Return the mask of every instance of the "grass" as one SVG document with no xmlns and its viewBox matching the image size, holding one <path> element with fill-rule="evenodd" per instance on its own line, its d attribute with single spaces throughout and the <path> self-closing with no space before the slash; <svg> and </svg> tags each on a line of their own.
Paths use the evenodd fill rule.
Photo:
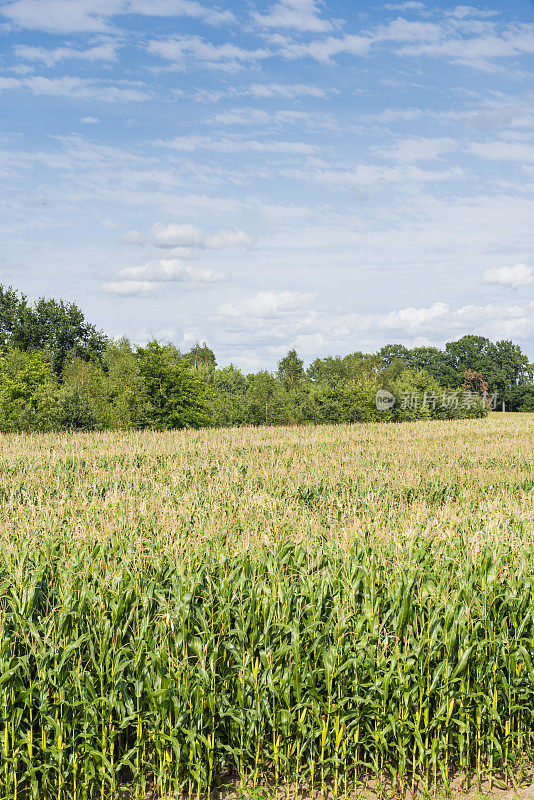
<svg viewBox="0 0 534 800">
<path fill-rule="evenodd" d="M 486 420 L 160 433 L 112 433 L 2 437 L 0 441 L 0 706 L 0 798 L 112 798 L 126 790 L 135 797 L 208 794 L 230 781 L 246 796 L 303 791 L 343 798 L 370 779 L 378 792 L 447 791 L 458 778 L 503 782 L 517 780 L 532 754 L 534 727 L 534 680 L 533 415 L 492 415 Z"/>
</svg>

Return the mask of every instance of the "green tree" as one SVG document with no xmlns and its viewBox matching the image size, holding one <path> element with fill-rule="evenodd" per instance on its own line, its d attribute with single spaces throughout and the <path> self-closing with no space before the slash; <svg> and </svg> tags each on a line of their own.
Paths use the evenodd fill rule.
<svg viewBox="0 0 534 800">
<path fill-rule="evenodd" d="M 64 365 L 61 377 L 63 383 L 60 394 L 60 423 L 61 427 L 90 430 L 96 428 L 108 427 L 107 411 L 109 407 L 109 403 L 106 374 L 100 365 L 92 362 L 85 361 L 77 356 L 73 356 Z"/>
<path fill-rule="evenodd" d="M 44 353 L 28 353 L 15 349 L 9 349 L 0 356 L 0 428 L 4 431 L 50 430 L 57 426 L 58 402 L 58 384 L 49 359 Z"/>
<path fill-rule="evenodd" d="M 529 366 L 528 357 L 522 353 L 521 348 L 509 340 L 501 340 L 492 345 L 493 365 L 491 380 L 495 389 L 497 389 L 501 398 L 503 413 L 506 409 L 506 401 L 511 392 L 529 375 Z"/>
<path fill-rule="evenodd" d="M 106 427 L 127 429 L 143 427 L 147 424 L 150 404 L 144 379 L 141 373 L 139 359 L 133 351 L 129 341 L 124 337 L 119 340 L 108 343 L 103 358 L 103 365 L 106 377 L 107 393 L 107 404 L 105 412 L 105 423 Z M 166 352 L 172 359 L 172 355 L 167 349 Z"/>
<path fill-rule="evenodd" d="M 75 304 L 51 299 L 40 298 L 32 307 L 25 305 L 21 308 L 20 318 L 12 332 L 10 344 L 23 350 L 44 350 L 50 353 L 55 372 L 59 375 L 68 356 L 75 355 L 85 360 L 101 360 L 106 344 L 106 337 L 91 324 L 86 322 L 83 312 Z"/>
<path fill-rule="evenodd" d="M 257 425 L 266 424 L 281 424 L 288 421 L 287 395 L 279 381 L 268 371 L 264 370 L 250 376 L 247 392 L 248 417 L 250 422 Z"/>
<path fill-rule="evenodd" d="M 423 369 L 435 379 L 441 387 L 454 386 L 458 381 L 458 375 L 451 363 L 449 356 L 444 352 L 434 347 L 418 347 L 409 351 L 408 363 L 411 368 L 417 370 Z"/>
<path fill-rule="evenodd" d="M 209 410 L 209 398 L 204 383 L 190 369 L 175 361 L 170 351 L 152 340 L 146 347 L 137 347 L 137 356 L 139 360 L 140 372 L 144 382 L 149 403 L 148 414 L 148 424 L 155 429 L 161 430 L 179 428 L 197 428 L 209 425 L 211 421 Z"/>
<path fill-rule="evenodd" d="M 232 426 L 247 424 L 247 411 L 248 407 L 246 395 L 248 387 L 248 381 L 241 371 L 232 365 L 215 371 L 213 382 L 213 413 L 215 424 L 222 426 Z"/>
<path fill-rule="evenodd" d="M 401 361 L 408 365 L 410 360 L 410 351 L 404 346 L 400 344 L 387 344 L 380 349 L 378 353 L 385 367 L 389 367 L 394 361 Z"/>
<path fill-rule="evenodd" d="M 316 384 L 323 384 L 330 387 L 333 387 L 342 383 L 348 379 L 349 375 L 348 367 L 340 356 L 328 356 L 324 358 L 316 358 L 309 366 L 307 372 L 308 379 Z"/>
<path fill-rule="evenodd" d="M 206 342 L 196 343 L 185 356 L 186 361 L 190 368 L 197 372 L 203 377 L 212 381 L 217 364 L 214 352 L 207 346 Z"/>
<path fill-rule="evenodd" d="M 0 347 L 6 347 L 13 344 L 14 333 L 19 330 L 22 324 L 22 320 L 27 310 L 27 303 L 25 295 L 20 295 L 10 287 L 6 288 L 0 284 Z"/>
<path fill-rule="evenodd" d="M 292 350 L 278 362 L 277 377 L 287 391 L 293 390 L 299 387 L 304 381 L 306 376 L 303 365 L 303 361 L 299 357 L 295 349 Z"/>
<path fill-rule="evenodd" d="M 494 349 L 490 340 L 482 336 L 466 335 L 456 341 L 447 343 L 445 348 L 450 364 L 456 375 L 456 385 L 459 386 L 462 382 L 464 373 L 468 370 L 472 370 L 481 373 L 492 390 L 492 380 L 494 369 Z"/>
</svg>

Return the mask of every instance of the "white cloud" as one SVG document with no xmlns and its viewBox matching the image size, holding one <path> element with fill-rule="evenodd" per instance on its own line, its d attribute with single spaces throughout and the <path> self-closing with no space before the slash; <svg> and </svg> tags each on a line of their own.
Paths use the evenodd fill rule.
<svg viewBox="0 0 534 800">
<path fill-rule="evenodd" d="M 233 137 L 217 138 L 199 135 L 191 135 L 176 138 L 168 142 L 162 141 L 157 142 L 162 146 L 185 152 L 193 152 L 199 150 L 210 150 L 215 152 L 232 153 L 237 153 L 248 151 L 263 153 L 282 153 L 310 155 L 318 151 L 318 146 L 300 142 L 268 140 L 248 140 L 237 136 Z"/>
<path fill-rule="evenodd" d="M 487 269 L 484 274 L 484 282 L 491 284 L 495 284 L 517 288 L 529 285 L 534 283 L 534 269 L 524 263 L 518 263 L 512 266 L 506 266 Z"/>
<path fill-rule="evenodd" d="M 479 143 L 472 143 L 469 147 L 470 152 L 477 156 L 491 160 L 502 160 L 523 162 L 530 161 L 534 161 L 534 145 L 518 143 L 514 143 L 498 140 L 498 141 Z"/>
<path fill-rule="evenodd" d="M 426 9 L 425 4 L 416 0 L 406 0 L 406 2 L 390 3 L 385 6 L 388 10 L 411 11 L 422 11 Z"/>
<path fill-rule="evenodd" d="M 314 298 L 314 294 L 286 291 L 280 292 L 260 292 L 254 296 L 223 304 L 217 309 L 218 313 L 224 317 L 239 318 L 243 317 L 262 318 L 274 318 L 298 311 L 307 303 Z"/>
<path fill-rule="evenodd" d="M 181 16 L 199 19 L 208 24 L 217 26 L 235 21 L 235 15 L 230 10 L 220 10 L 214 6 L 205 6 L 194 0 L 148 0 L 129 0 L 127 12 L 149 16 L 168 17 Z"/>
<path fill-rule="evenodd" d="M 335 87 L 322 87 L 310 84 L 253 83 L 248 86 L 231 86 L 216 90 L 206 89 L 199 89 L 194 92 L 193 99 L 202 102 L 217 102 L 227 97 L 237 98 L 246 97 L 252 97 L 258 100 L 275 98 L 292 99 L 300 97 L 326 98 L 341 94 Z M 182 90 L 175 90 L 176 96 L 183 96 Z"/>
<path fill-rule="evenodd" d="M 311 129 L 338 130 L 339 122 L 331 115 L 320 113 L 312 113 L 300 110 L 284 109 L 272 112 L 265 109 L 250 107 L 235 108 L 216 114 L 210 122 L 217 124 L 243 126 L 257 126 L 263 129 L 274 126 L 281 127 L 292 125 L 306 126 Z"/>
<path fill-rule="evenodd" d="M 222 229 L 211 235 L 205 235 L 198 226 L 191 224 L 181 224 L 171 223 L 166 226 L 161 223 L 155 223 L 151 230 L 151 241 L 156 247 L 165 248 L 202 248 L 216 250 L 244 248 L 250 248 L 253 243 L 251 237 L 241 230 L 230 231 Z"/>
<path fill-rule="evenodd" d="M 457 149 L 458 145 L 453 139 L 445 137 L 441 138 L 409 137 L 397 140 L 393 146 L 381 148 L 381 147 L 374 148 L 374 152 L 384 157 L 393 159 L 402 162 L 413 162 L 421 160 L 432 160 L 437 158 L 447 152 Z"/>
<path fill-rule="evenodd" d="M 19 27 L 56 33 L 87 32 L 102 32 L 108 30 L 107 18 L 112 14 L 121 10 L 125 3 L 120 0 L 15 0 L 2 6 L 0 12 L 13 23 Z"/>
<path fill-rule="evenodd" d="M 84 124 L 97 124 L 100 122 L 99 118 L 91 116 L 88 116 L 81 118 L 80 122 Z"/>
<path fill-rule="evenodd" d="M 65 60 L 100 61 L 112 62 L 117 60 L 117 43 L 107 42 L 84 50 L 80 50 L 70 47 L 59 47 L 51 50 L 41 47 L 22 45 L 16 47 L 15 52 L 16 56 L 25 60 L 41 62 L 49 68 L 60 62 Z"/>
<path fill-rule="evenodd" d="M 245 248 L 247 249 L 253 246 L 253 240 L 242 230 L 231 231 L 225 230 L 221 230 L 213 234 L 205 237 L 205 247 L 209 249 L 220 250 L 226 249 Z"/>
<path fill-rule="evenodd" d="M 333 57 L 342 54 L 361 56 L 368 54 L 373 43 L 372 38 L 355 35 L 346 35 L 342 37 L 327 37 L 323 39 L 318 39 L 304 43 L 295 42 L 283 44 L 281 51 L 282 55 L 289 59 L 294 59 L 304 57 L 310 57 L 320 62 L 329 63 Z"/>
<path fill-rule="evenodd" d="M 103 291 L 112 295 L 133 296 L 153 294 L 160 286 L 157 282 L 130 280 L 126 281 L 112 281 L 103 283 L 102 286 Z"/>
<path fill-rule="evenodd" d="M 200 228 L 192 224 L 180 224 L 172 223 L 166 226 L 161 223 L 155 223 L 152 227 L 150 236 L 152 243 L 159 247 L 203 247 L 203 233 Z"/>
<path fill-rule="evenodd" d="M 332 22 L 321 18 L 318 0 L 278 0 L 266 14 L 254 13 L 253 18 L 263 27 L 274 28 L 295 29 L 302 32 L 319 33 L 326 32 L 332 28 Z"/>
<path fill-rule="evenodd" d="M 534 334 L 534 303 L 508 306 L 492 305 L 465 305 L 454 309 L 441 300 L 427 306 L 402 308 L 384 313 L 334 313 L 309 307 L 315 295 L 292 292 L 261 292 L 255 296 L 224 304 L 219 307 L 213 332 L 216 339 L 222 333 L 228 346 L 235 349 L 246 335 L 247 348 L 263 348 L 279 354 L 294 346 L 305 356 L 314 357 L 321 353 L 350 352 L 357 342 L 359 348 L 374 351 L 388 341 L 399 341 L 411 346 L 430 344 L 441 347 L 446 343 L 468 333 L 483 335 L 493 339 L 505 338 L 524 339 Z"/>
<path fill-rule="evenodd" d="M 369 315 L 361 320 L 364 328 L 371 329 L 376 326 L 382 330 L 401 330 L 405 333 L 411 333 L 434 323 L 437 319 L 442 318 L 449 314 L 449 306 L 443 302 L 436 302 L 431 306 L 418 308 L 414 307 L 410 307 L 380 315 Z"/>
<path fill-rule="evenodd" d="M 118 273 L 118 278 L 125 281 L 158 282 L 187 282 L 210 283 L 219 282 L 225 278 L 224 274 L 211 269 L 199 268 L 186 264 L 178 259 L 162 259 L 148 262 L 138 266 L 123 268 Z"/>
<path fill-rule="evenodd" d="M 436 23 L 407 20 L 399 16 L 398 18 L 378 27 L 373 33 L 373 39 L 377 42 L 386 42 L 390 41 L 397 42 L 438 42 L 444 35 L 444 28 Z"/>
<path fill-rule="evenodd" d="M 425 170 L 411 164 L 392 167 L 372 164 L 360 164 L 348 169 L 317 166 L 312 165 L 301 168 L 291 168 L 283 170 L 283 174 L 288 177 L 301 179 L 308 182 L 327 185 L 341 189 L 366 189 L 373 186 L 388 185 L 398 185 L 406 187 L 410 187 L 421 184 L 463 179 L 464 173 L 460 167 L 455 166 L 441 170 Z"/>
<path fill-rule="evenodd" d="M 147 48 L 150 53 L 172 62 L 177 66 L 185 69 L 190 64 L 199 63 L 219 69 L 224 68 L 231 70 L 238 69 L 248 62 L 252 62 L 269 57 L 272 53 L 264 48 L 249 50 L 230 43 L 214 44 L 198 36 L 182 36 L 178 37 L 149 41 Z"/>
<path fill-rule="evenodd" d="M 252 96 L 258 98 L 262 98 L 281 97 L 287 99 L 292 99 L 299 96 L 304 96 L 322 98 L 332 95 L 339 94 L 339 90 L 333 87 L 325 88 L 307 84 L 285 84 L 272 83 L 268 84 L 253 84 L 248 87 L 248 93 Z"/>
<path fill-rule="evenodd" d="M 132 0 L 12 0 L 1 7 L 0 12 L 17 27 L 54 33 L 100 33 L 112 30 L 111 20 L 114 16 L 124 14 L 136 14 L 169 17 L 180 16 L 196 18 L 209 24 L 218 25 L 234 21 L 234 15 L 228 10 L 221 11 L 215 7 L 204 6 L 195 0 Z"/>
<path fill-rule="evenodd" d="M 126 243 L 139 245 L 145 243 L 145 237 L 138 229 L 133 229 L 128 231 L 122 236 L 120 241 Z"/>
<path fill-rule="evenodd" d="M 0 90 L 26 89 L 37 95 L 43 95 L 81 99 L 87 99 L 105 102 L 140 102 L 148 99 L 149 95 L 142 89 L 137 87 L 119 86 L 104 82 L 98 82 L 76 77 L 65 76 L 60 78 L 50 78 L 42 76 L 34 76 L 22 79 L 0 79 Z"/>
<path fill-rule="evenodd" d="M 448 59 L 456 63 L 484 71 L 495 71 L 497 59 L 517 57 L 521 55 L 534 53 L 534 24 L 526 23 L 519 25 L 510 25 L 503 29 L 497 29 L 493 24 L 467 21 L 463 23 L 463 36 L 459 36 L 454 24 L 458 27 L 459 23 L 451 20 L 452 28 L 445 25 L 437 29 L 432 36 L 414 35 L 411 39 L 391 36 L 394 40 L 412 42 L 397 50 L 399 56 L 426 56 L 443 59 Z M 483 26 L 482 35 L 476 35 Z"/>
<path fill-rule="evenodd" d="M 21 83 L 20 79 L 14 78 L 8 78 L 0 76 L 0 91 L 10 90 L 18 87 Z"/>
</svg>

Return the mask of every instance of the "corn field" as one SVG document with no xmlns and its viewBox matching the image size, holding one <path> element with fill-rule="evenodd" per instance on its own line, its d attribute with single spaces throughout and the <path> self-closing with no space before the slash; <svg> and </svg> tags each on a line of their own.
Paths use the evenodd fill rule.
<svg viewBox="0 0 534 800">
<path fill-rule="evenodd" d="M 268 786 L 270 796 L 350 797 L 370 780 L 379 794 L 450 789 L 453 779 L 516 781 L 534 758 L 534 500 L 533 416 L 515 414 L 466 421 L 187 432 L 4 436 L 0 441 L 0 705 L 0 798 L 80 799 L 206 797 L 229 785 L 244 792 Z"/>
</svg>

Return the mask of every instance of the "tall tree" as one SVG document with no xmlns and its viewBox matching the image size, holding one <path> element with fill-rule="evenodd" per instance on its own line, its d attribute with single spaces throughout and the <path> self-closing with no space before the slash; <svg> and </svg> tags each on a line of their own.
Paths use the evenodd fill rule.
<svg viewBox="0 0 534 800">
<path fill-rule="evenodd" d="M 101 360 L 108 339 L 91 324 L 87 322 L 81 309 L 73 303 L 42 298 L 35 302 L 33 306 L 28 305 L 25 296 L 18 297 L 12 290 L 2 288 L 0 292 L 0 332 L 2 344 L 19 348 L 21 350 L 45 350 L 50 354 L 55 373 L 59 375 L 68 356 L 74 355 L 86 360 Z"/>
<path fill-rule="evenodd" d="M 410 351 L 404 345 L 398 344 L 387 344 L 380 349 L 378 353 L 382 360 L 385 367 L 389 367 L 393 362 L 399 360 L 408 364 L 410 360 Z"/>
<path fill-rule="evenodd" d="M 175 362 L 165 349 L 155 341 L 150 341 L 146 347 L 137 349 L 141 375 L 144 381 L 149 402 L 148 421 L 150 426 L 159 430 L 179 428 L 199 428 L 210 424 L 209 401 L 205 386 L 198 376 L 186 367 Z"/>
<path fill-rule="evenodd" d="M 20 295 L 10 287 L 6 288 L 0 284 L 0 346 L 8 346 L 13 344 L 14 333 L 20 329 L 23 317 L 27 308 L 27 301 L 24 295 Z"/>
<path fill-rule="evenodd" d="M 215 355 L 212 349 L 208 347 L 207 343 L 205 341 L 201 343 L 197 341 L 193 347 L 189 351 L 186 355 L 186 358 L 191 368 L 206 376 L 212 375 L 216 367 L 217 363 Z"/>
<path fill-rule="evenodd" d="M 285 422 L 288 416 L 287 401 L 287 395 L 279 381 L 268 371 L 264 370 L 249 376 L 249 383 L 247 391 L 248 411 L 249 420 L 254 424 L 279 424 Z"/>
<path fill-rule="evenodd" d="M 340 384 L 348 379 L 349 375 L 348 367 L 340 356 L 328 356 L 323 358 L 317 358 L 312 362 L 308 368 L 307 373 L 309 380 L 316 384 L 323 384 L 330 387 L 333 387 Z"/>
<path fill-rule="evenodd" d="M 501 399 L 503 413 L 506 409 L 506 401 L 511 390 L 516 387 L 522 378 L 528 374 L 529 365 L 527 356 L 523 354 L 520 347 L 509 340 L 499 340 L 492 347 L 492 352 L 494 361 L 492 378 L 492 382 L 499 392 Z"/>
<path fill-rule="evenodd" d="M 303 360 L 300 359 L 295 349 L 291 349 L 286 356 L 278 362 L 277 377 L 287 391 L 295 390 L 304 380 L 306 376 L 303 366 Z"/>
<path fill-rule="evenodd" d="M 472 370 L 482 373 L 492 389 L 492 378 L 494 367 L 494 354 L 492 342 L 485 337 L 473 335 L 466 335 L 456 341 L 447 343 L 445 347 L 445 351 L 452 367 L 456 373 L 457 385 L 461 384 L 465 371 Z"/>
<path fill-rule="evenodd" d="M 409 360 L 410 368 L 417 370 L 424 369 L 429 374 L 443 387 L 455 386 L 458 381 L 458 374 L 454 367 L 452 366 L 450 356 L 437 348 L 425 346 L 415 348 L 409 351 Z"/>
</svg>

